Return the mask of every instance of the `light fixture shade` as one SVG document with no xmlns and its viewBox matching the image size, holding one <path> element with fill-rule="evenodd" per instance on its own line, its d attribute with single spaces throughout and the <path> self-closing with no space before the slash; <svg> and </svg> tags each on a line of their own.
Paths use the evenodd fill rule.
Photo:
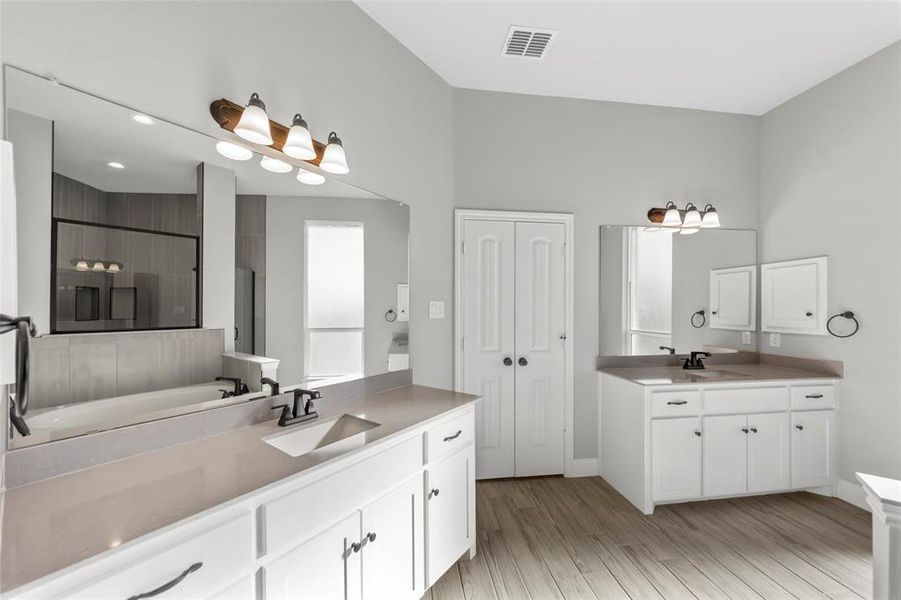
<svg viewBox="0 0 901 600">
<path fill-rule="evenodd" d="M 323 170 L 331 173 L 340 174 L 345 174 L 349 172 L 349 168 L 347 164 L 346 157 L 342 142 L 335 132 L 331 132 L 328 139 L 328 143 L 325 149 L 322 160 L 319 165 Z"/>
<path fill-rule="evenodd" d="M 216 149 L 219 154 L 229 159 L 234 160 L 243 161 L 251 159 L 254 153 L 249 149 L 239 145 L 224 141 L 220 141 L 216 143 Z"/>
<path fill-rule="evenodd" d="M 285 143 L 282 149 L 283 152 L 290 157 L 302 160 L 310 160 L 316 158 L 317 155 L 313 145 L 313 141 L 306 122 L 299 113 L 294 116 L 293 123 L 290 129 Z"/>
<path fill-rule="evenodd" d="M 86 260 L 82 259 L 81 259 L 76 262 L 75 269 L 78 271 L 87 271 L 89 270 L 89 266 Z"/>
<path fill-rule="evenodd" d="M 107 269 L 107 272 L 112 273 L 112 274 L 119 273 L 121 269 L 118 263 L 112 262 Z"/>
<path fill-rule="evenodd" d="M 288 173 L 293 170 L 293 166 L 280 160 L 266 156 L 261 157 L 260 165 L 266 170 L 275 173 Z"/>
<path fill-rule="evenodd" d="M 702 219 L 701 228 L 715 228 L 720 226 L 720 223 L 717 211 L 712 205 L 708 204 L 705 208 Z"/>
<path fill-rule="evenodd" d="M 671 227 L 680 226 L 682 223 L 682 219 L 679 211 L 673 202 L 667 202 L 667 209 L 662 222 L 663 226 Z"/>
<path fill-rule="evenodd" d="M 238 122 L 234 129 L 234 133 L 240 137 L 254 143 L 264 145 L 271 145 L 273 142 L 269 119 L 265 109 L 265 105 L 260 99 L 258 93 L 253 93 Z"/>
<path fill-rule="evenodd" d="M 299 182 L 309 185 L 319 185 L 325 182 L 325 177 L 318 173 L 299 168 L 298 167 L 298 172 L 296 177 Z"/>
<path fill-rule="evenodd" d="M 697 228 L 701 226 L 702 221 L 700 213 L 697 208 L 697 207 L 690 203 L 686 206 L 686 212 L 682 224 L 684 228 Z"/>
<path fill-rule="evenodd" d="M 93 265 L 92 270 L 98 272 L 107 270 L 104 264 L 104 263 L 100 261 L 96 261 Z"/>
</svg>

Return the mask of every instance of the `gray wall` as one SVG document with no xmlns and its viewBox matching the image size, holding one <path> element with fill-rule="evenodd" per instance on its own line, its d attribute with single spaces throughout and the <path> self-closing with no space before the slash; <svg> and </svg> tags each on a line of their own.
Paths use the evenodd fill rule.
<svg viewBox="0 0 901 600">
<path fill-rule="evenodd" d="M 625 349 L 623 325 L 624 293 L 623 285 L 625 280 L 624 263 L 626 228 L 618 227 L 600 227 L 599 310 L 599 355 L 624 355 Z"/>
<path fill-rule="evenodd" d="M 127 2 L 2 2 L 0 41 L 4 61 L 38 73 L 47 74 L 96 94 L 214 135 L 222 134 L 208 113 L 210 99 L 225 97 L 244 103 L 252 91 L 259 91 L 273 117 L 286 122 L 296 110 L 303 113 L 317 139 L 324 140 L 332 128 L 343 138 L 352 170 L 347 181 L 411 205 L 411 343 L 416 383 L 453 387 L 453 319 L 429 320 L 428 300 L 447 300 L 449 315 L 452 311 L 453 104 L 452 89 L 351 2 Z M 222 40 L 266 40 L 266 60 L 244 43 L 226 43 Z M 285 77 L 301 69 L 303 77 Z"/>
<path fill-rule="evenodd" d="M 387 372 L 387 351 L 393 336 L 407 332 L 407 323 L 386 321 L 383 316 L 387 310 L 396 307 L 396 284 L 407 282 L 409 210 L 389 200 L 282 197 L 268 197 L 266 211 L 266 253 L 268 257 L 266 303 L 267 329 L 267 356 L 280 359 L 279 380 L 284 384 L 300 383 L 304 373 L 303 341 L 304 257 L 304 222 L 309 220 L 362 222 L 364 226 L 365 296 L 364 368 L 366 376 Z"/>
<path fill-rule="evenodd" d="M 607 223 L 638 224 L 645 222 L 648 208 L 663 205 L 666 200 L 692 201 L 701 206 L 710 201 L 717 206 L 725 227 L 757 227 L 758 170 L 757 120 L 749 116 L 624 104 L 458 90 L 456 94 L 455 193 L 459 207 L 572 212 L 575 216 L 575 383 L 575 458 L 596 456 L 596 386 L 595 363 L 598 353 L 599 307 L 599 225 Z M 444 340 L 428 337 L 426 342 L 440 344 Z M 453 265 L 436 256 L 435 264 Z M 420 332 L 414 328 L 412 338 L 422 340 Z M 418 368 L 419 356 L 414 353 L 414 373 Z M 420 285 L 414 270 L 413 287 Z M 414 210 L 413 231 L 418 229 Z M 418 246 L 414 243 L 414 263 Z"/>
<path fill-rule="evenodd" d="M 762 258 L 766 262 L 822 255 L 829 255 L 829 310 L 833 313 L 851 309 L 862 321 L 860 332 L 850 339 L 782 334 L 781 348 L 769 347 L 766 333 L 761 345 L 762 351 L 844 360 L 839 433 L 841 478 L 853 483 L 856 470 L 896 478 L 901 477 L 901 311 L 901 246 L 898 227 L 901 215 L 901 43 L 895 44 L 762 116 L 760 128 L 761 184 L 760 207 Z"/>
<path fill-rule="evenodd" d="M 235 268 L 254 271 L 254 305 L 253 309 L 254 335 L 254 352 L 259 355 L 265 355 L 265 326 L 266 254 L 266 197 L 262 195 L 237 195 L 236 200 Z"/>
</svg>

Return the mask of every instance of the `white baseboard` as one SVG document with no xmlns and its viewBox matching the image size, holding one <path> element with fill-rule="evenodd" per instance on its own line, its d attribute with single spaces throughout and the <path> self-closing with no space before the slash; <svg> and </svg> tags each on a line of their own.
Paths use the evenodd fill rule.
<svg viewBox="0 0 901 600">
<path fill-rule="evenodd" d="M 580 459 L 573 459 L 566 470 L 565 477 L 577 477 L 598 476 L 598 458 L 582 458 Z"/>
<path fill-rule="evenodd" d="M 866 497 L 861 485 L 857 483 L 853 483 L 842 479 L 838 479 L 836 487 L 836 496 L 840 499 L 869 512 L 870 508 L 866 501 Z"/>
</svg>

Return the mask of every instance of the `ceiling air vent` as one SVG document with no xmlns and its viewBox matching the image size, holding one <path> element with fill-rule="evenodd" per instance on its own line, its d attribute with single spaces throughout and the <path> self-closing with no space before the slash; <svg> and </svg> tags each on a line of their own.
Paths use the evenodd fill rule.
<svg viewBox="0 0 901 600">
<path fill-rule="evenodd" d="M 526 27 L 511 26 L 506 38 L 502 54 L 506 56 L 512 56 L 537 59 L 543 58 L 546 51 L 551 42 L 555 37 L 558 31 Z"/>
</svg>

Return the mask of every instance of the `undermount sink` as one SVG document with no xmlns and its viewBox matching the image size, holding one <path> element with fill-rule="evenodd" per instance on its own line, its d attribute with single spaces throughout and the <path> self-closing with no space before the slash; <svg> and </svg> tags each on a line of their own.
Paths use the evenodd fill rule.
<svg viewBox="0 0 901 600">
<path fill-rule="evenodd" d="M 725 370 L 714 370 L 706 369 L 708 370 L 686 371 L 684 375 L 688 378 L 711 379 L 730 379 L 734 380 L 751 378 L 750 376 L 737 372 Z"/>
<path fill-rule="evenodd" d="M 296 457 L 316 451 L 326 452 L 330 454 L 342 453 L 363 445 L 365 441 L 365 432 L 380 425 L 374 422 L 347 414 L 338 417 L 314 423 L 290 431 L 269 436 L 261 439 L 266 443 L 291 456 Z"/>
</svg>

